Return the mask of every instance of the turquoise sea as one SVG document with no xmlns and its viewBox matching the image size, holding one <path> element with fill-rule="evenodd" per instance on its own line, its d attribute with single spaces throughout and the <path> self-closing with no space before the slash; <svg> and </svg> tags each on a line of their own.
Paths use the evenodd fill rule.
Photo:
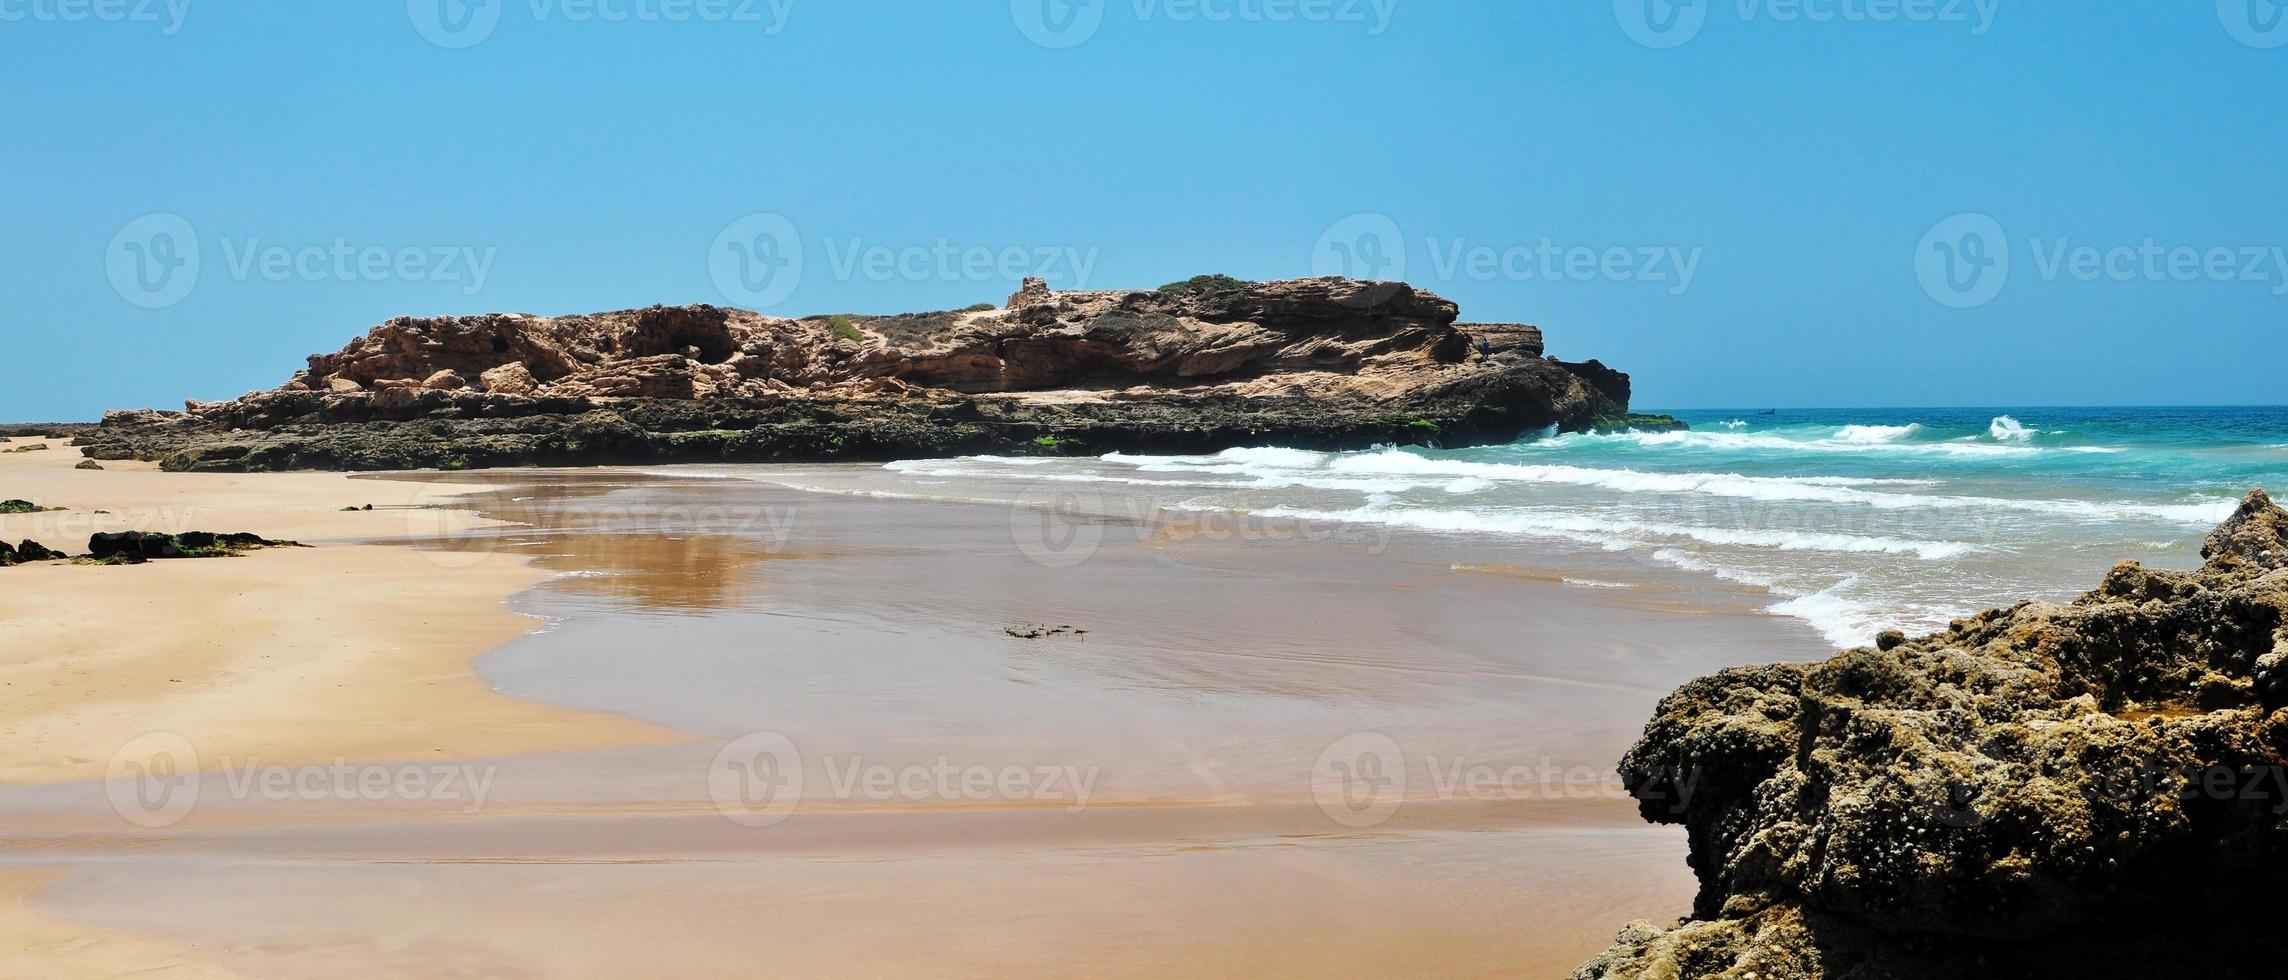
<svg viewBox="0 0 2288 980">
<path fill-rule="evenodd" d="M 1507 445 L 1453 450 L 1396 447 L 1335 454 L 1266 447 L 1199 456 L 1126 455 L 1054 460 L 985 457 L 892 463 L 877 486 L 987 499 L 1027 486 L 1100 487 L 1107 493 L 1144 494 L 1168 507 L 1395 527 L 1506 543 L 1538 539 L 1566 550 L 1620 553 L 1769 590 L 1771 613 L 1803 618 L 1839 645 L 1862 643 L 1887 626 L 1925 632 L 1967 613 L 2028 597 L 2065 600 L 2093 586 L 2118 559 L 2183 569 L 2198 565 L 2200 540 L 2253 486 L 2288 491 L 2288 408 L 1958 408 L 1679 411 L 1687 432 L 1542 435 Z"/>
</svg>

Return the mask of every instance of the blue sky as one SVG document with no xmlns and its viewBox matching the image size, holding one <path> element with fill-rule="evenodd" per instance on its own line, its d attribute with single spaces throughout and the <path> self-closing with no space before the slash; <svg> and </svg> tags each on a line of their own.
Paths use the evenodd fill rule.
<svg viewBox="0 0 2288 980">
<path fill-rule="evenodd" d="M 0 0 L 0 74 L 10 94 L 0 196 L 0 419 L 92 418 L 104 409 L 226 397 L 267 386 L 388 316 L 511 310 L 559 314 L 679 302 L 767 302 L 769 313 L 897 312 L 1002 300 L 1028 270 L 1069 288 L 1149 286 L 1207 271 L 1254 278 L 1394 272 L 1461 303 L 1465 319 L 1541 323 L 1558 355 L 1599 358 L 1635 374 L 1640 407 L 2288 402 L 2281 340 L 2288 321 L 2288 129 L 2280 125 L 2288 30 L 2274 1 L 1720 0 L 1647 12 L 1647 0 L 1471 3 L 1458 0 L 973 0 L 532 0 L 299 3 L 204 0 Z"/>
</svg>

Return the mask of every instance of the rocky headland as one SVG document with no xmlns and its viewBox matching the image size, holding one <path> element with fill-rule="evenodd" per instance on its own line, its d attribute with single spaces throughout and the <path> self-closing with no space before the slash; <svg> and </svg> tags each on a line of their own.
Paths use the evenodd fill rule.
<svg viewBox="0 0 2288 980">
<path fill-rule="evenodd" d="M 2000 976 L 2275 977 L 2288 970 L 2281 892 L 2288 865 L 2288 516 L 2260 489 L 2204 541 L 2204 567 L 2185 573 L 2118 564 L 2099 587 L 2066 606 L 2030 601 L 1957 621 L 1944 633 L 1912 639 L 1893 633 L 1822 663 L 1740 667 L 1694 681 L 1668 696 L 1620 768 L 1647 821 L 1684 825 L 1700 889 L 1689 917 L 1669 928 L 1636 921 L 1577 978 L 1936 978 Z"/>
<path fill-rule="evenodd" d="M 392 469 L 625 463 L 861 460 L 985 453 L 1206 452 L 1250 444 L 1333 450 L 1387 444 L 1465 445 L 1508 441 L 1533 430 L 1678 425 L 1672 419 L 1629 415 L 1629 377 L 1598 362 L 1547 358 L 1540 329 L 1523 324 L 1460 324 L 1455 303 L 1403 283 L 1323 278 L 1260 283 L 1202 276 L 1155 290 L 1057 292 L 1032 279 L 1004 305 L 911 315 L 781 318 L 703 304 L 551 318 L 517 314 L 391 319 L 335 353 L 318 355 L 281 387 L 225 402 L 188 404 L 185 412 L 115 411 L 75 441 L 94 459 L 154 459 L 171 470 Z"/>
</svg>

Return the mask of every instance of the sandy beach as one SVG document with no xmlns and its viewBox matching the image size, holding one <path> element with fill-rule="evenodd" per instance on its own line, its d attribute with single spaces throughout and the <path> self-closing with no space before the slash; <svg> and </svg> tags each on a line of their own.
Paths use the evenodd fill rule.
<svg viewBox="0 0 2288 980">
<path fill-rule="evenodd" d="M 1577 587 L 1523 550 L 1469 549 L 1435 536 L 1337 533 L 1302 524 L 1229 524 L 1196 515 L 1090 518 L 1098 539 L 1076 563 L 1025 546 L 1038 515 L 1019 507 L 802 492 L 759 482 L 605 470 L 399 476 L 164 474 L 134 463 L 81 472 L 64 450 L 0 456 L 6 494 L 72 510 L 1 518 L 0 535 L 64 540 L 66 518 L 116 528 L 251 530 L 315 547 L 110 569 L 64 564 L 7 569 L 7 672 L 0 805 L 11 813 L 0 971 L 11 976 L 621 975 L 669 968 L 698 975 L 859 973 L 913 975 L 1561 975 L 1646 910 L 1683 911 L 1692 889 L 1680 832 L 1643 825 L 1610 773 L 1653 701 L 1678 681 L 1727 663 L 1817 653 L 1817 636 L 1757 610 L 1756 595 L 1653 571 L 1629 588 Z M 113 754 L 151 732 L 181 733 L 203 769 L 196 804 L 152 827 L 117 802 Z M 1389 811 L 1338 820 L 1313 766 L 1360 736 L 1388 739 L 1408 777 Z M 396 771 L 408 765 L 471 780 L 451 793 L 268 792 L 242 769 Z M 787 812 L 721 791 L 725 757 L 761 735 L 784 740 L 801 792 Z M 165 621 L 168 631 L 99 630 L 95 625 Z"/>
</svg>

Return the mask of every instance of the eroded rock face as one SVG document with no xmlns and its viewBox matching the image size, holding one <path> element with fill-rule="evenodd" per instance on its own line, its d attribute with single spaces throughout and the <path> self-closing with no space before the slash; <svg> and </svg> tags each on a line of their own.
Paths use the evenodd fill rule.
<svg viewBox="0 0 2288 980">
<path fill-rule="evenodd" d="M 1050 433 L 1070 452 L 1152 447 L 1189 451 L 1289 442 L 1331 448 L 1433 439 L 1447 445 L 1506 440 L 1552 424 L 1574 432 L 1626 414 L 1627 377 L 1593 362 L 1576 366 L 1543 358 L 1540 330 L 1520 324 L 1458 326 L 1454 303 L 1403 283 L 1328 278 L 1252 283 L 1207 277 L 1164 290 L 1057 292 L 1032 279 L 1002 307 L 897 316 L 788 319 L 711 306 L 669 307 L 555 318 L 510 314 L 389 320 L 335 353 L 310 357 L 308 368 L 280 388 L 223 403 L 195 403 L 184 416 L 115 413 L 89 442 L 95 455 L 164 457 L 180 468 L 421 466 L 449 458 L 464 464 L 821 458 L 1012 450 Z M 342 426 L 417 422 L 438 452 L 426 453 L 399 431 L 352 432 Z M 600 430 L 636 426 L 641 433 L 603 442 L 573 433 L 574 420 Z M 764 428 L 780 433 L 778 440 L 732 437 Z M 503 420 L 543 418 L 558 422 L 503 426 Z"/>
<path fill-rule="evenodd" d="M 1692 682 L 1667 697 L 1620 769 L 1646 820 L 1685 825 L 1700 889 L 1689 920 L 1667 930 L 1636 922 L 1578 977 L 2274 976 L 2288 966 L 2288 930 L 2279 929 L 2280 883 L 2288 880 L 2288 549 L 2288 517 L 2260 489 L 2205 541 L 2203 569 L 2172 573 L 2125 562 L 2071 606 L 2027 602 L 1960 620 L 1946 633 L 1847 651 L 1822 664 L 1738 668 Z"/>
</svg>

